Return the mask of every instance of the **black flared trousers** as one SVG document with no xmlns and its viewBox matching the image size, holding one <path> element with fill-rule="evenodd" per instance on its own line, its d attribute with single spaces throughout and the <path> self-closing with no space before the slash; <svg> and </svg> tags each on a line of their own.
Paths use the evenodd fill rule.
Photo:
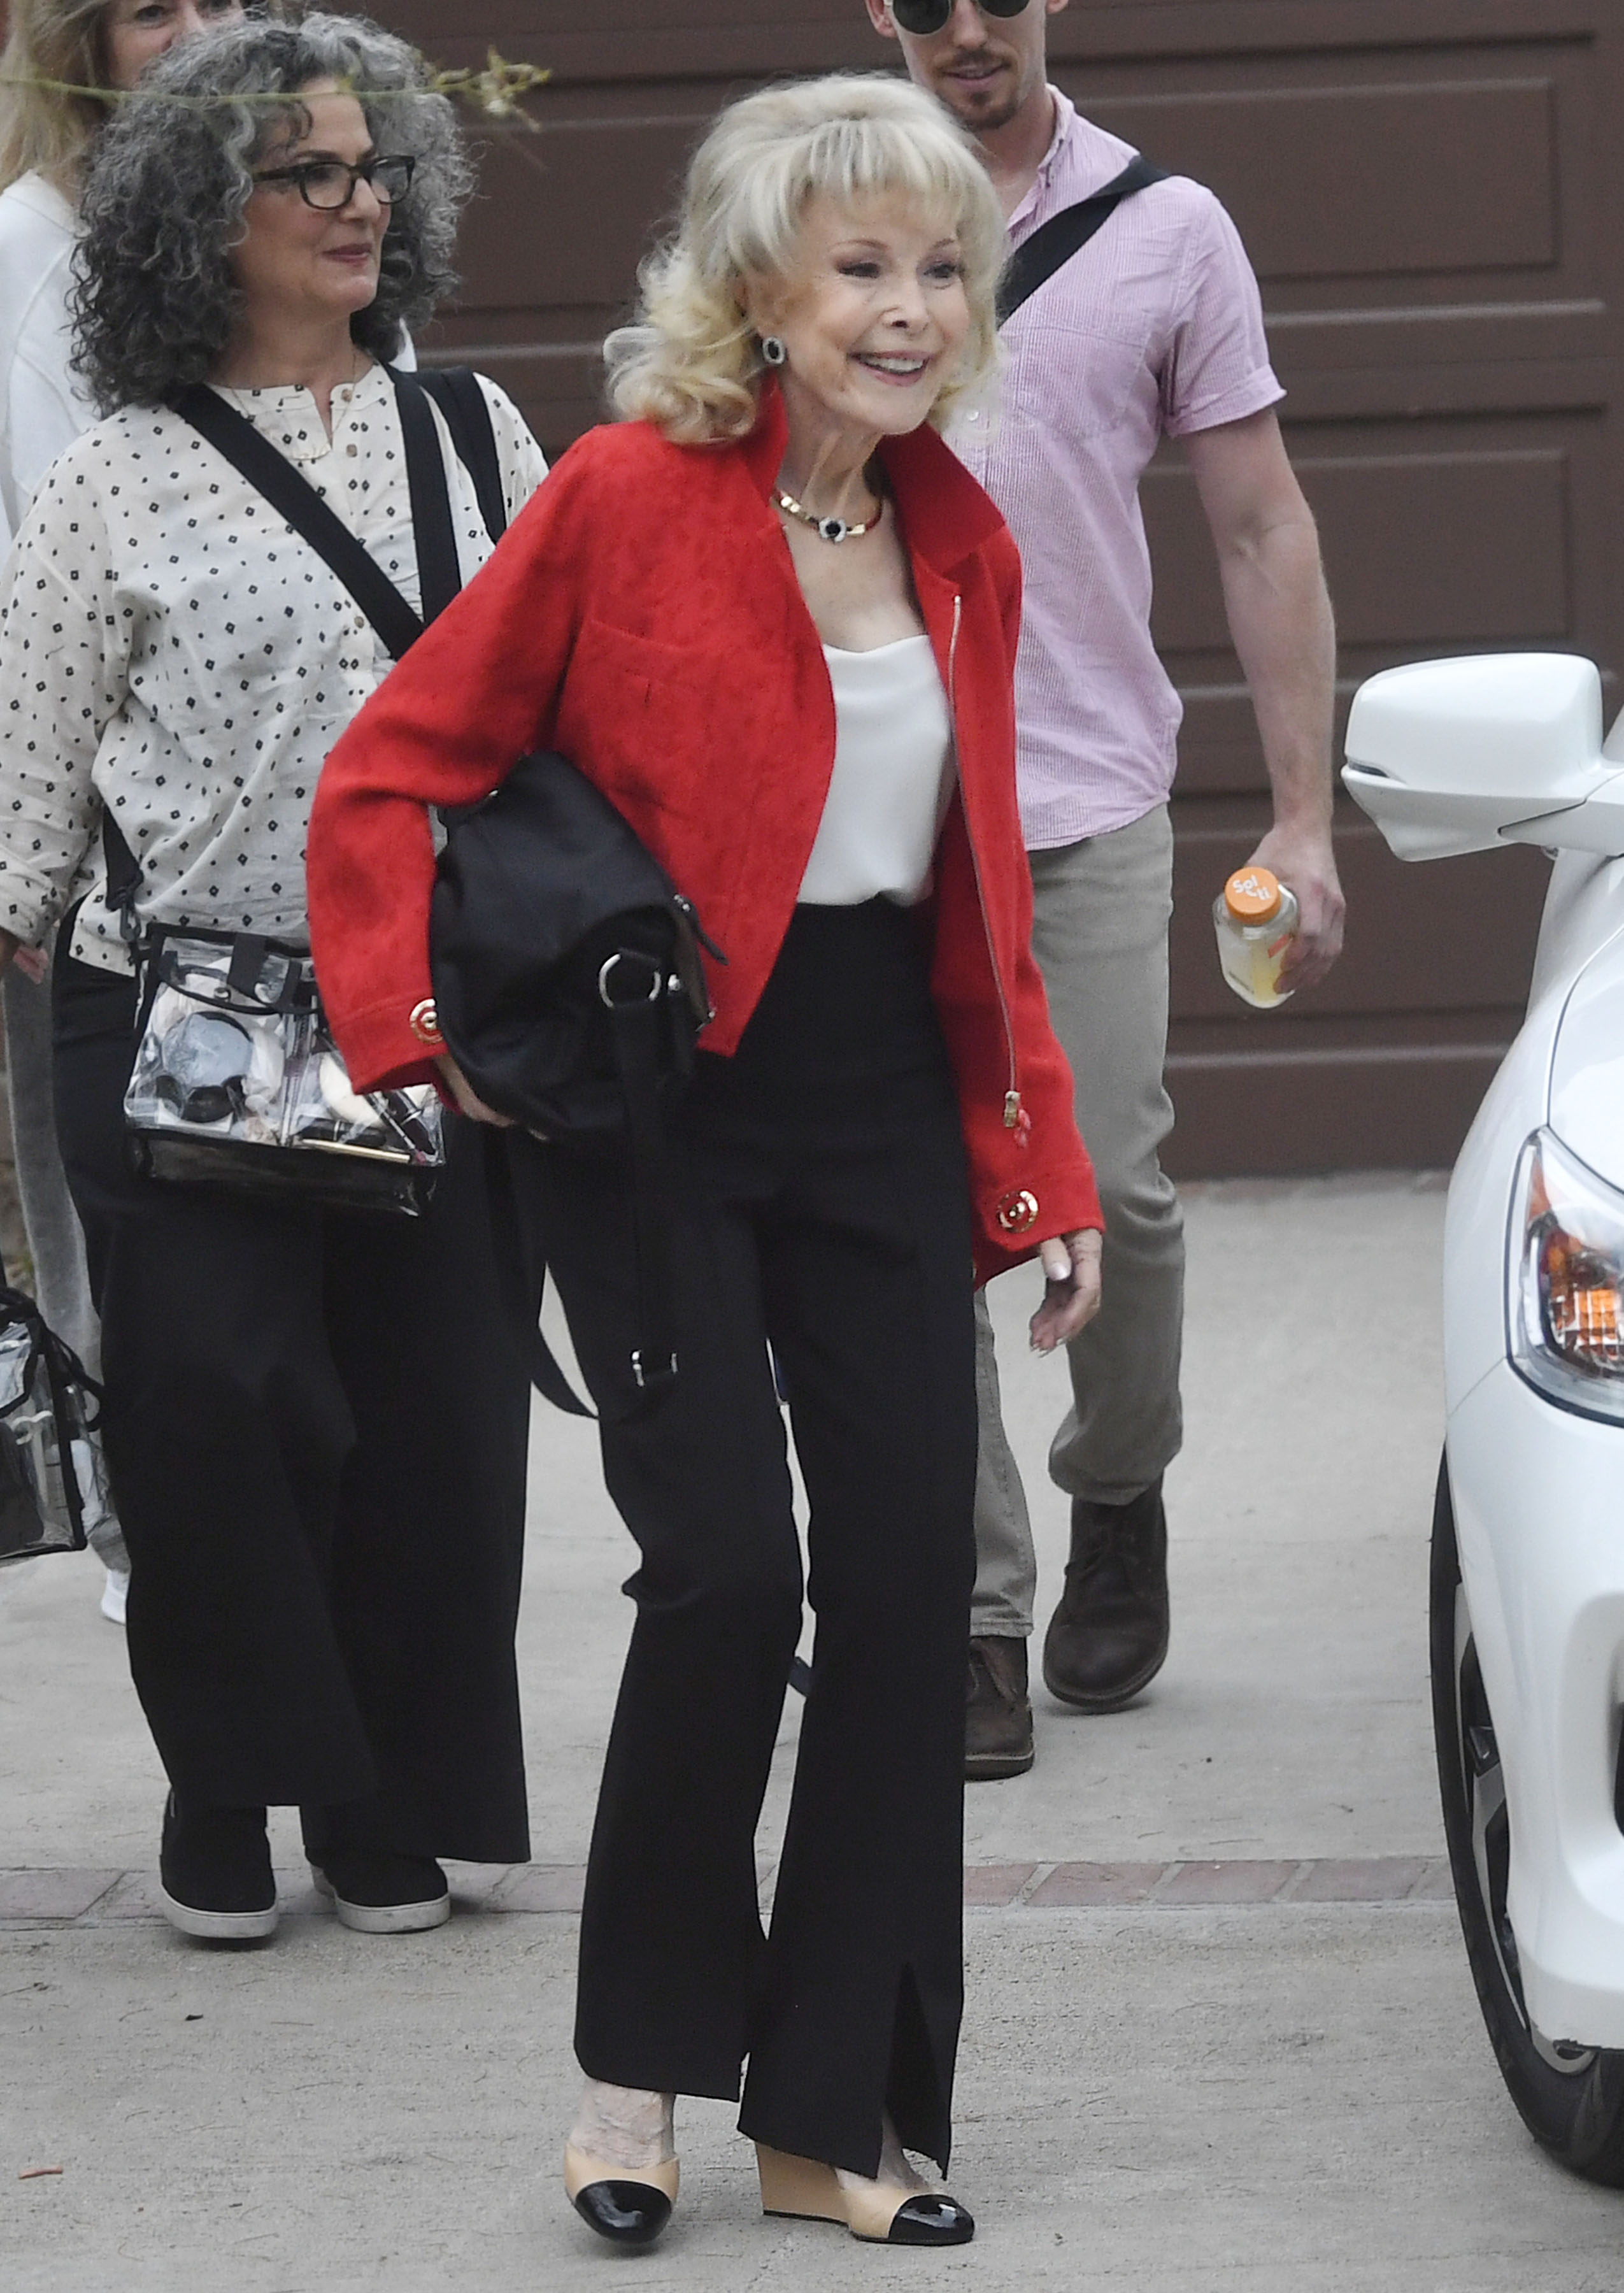
<svg viewBox="0 0 1624 2293">
<path fill-rule="evenodd" d="M 956 1095 L 927 987 L 927 950 L 919 917 L 879 900 L 856 909 L 799 909 L 765 995 L 733 1060 L 706 1057 L 676 1126 L 677 1381 L 670 1396 L 641 1414 L 629 1367 L 636 1297 L 629 1203 L 617 1167 L 556 1147 L 529 1147 L 521 1163 L 582 1366 L 600 1409 L 606 1483 L 641 1551 L 627 1589 L 637 1612 L 606 1762 L 589 1863 L 581 1940 L 576 2047 L 588 2076 L 630 2086 L 735 2098 L 747 2056 L 742 2129 L 772 2146 L 873 2175 L 887 2105 L 906 2143 L 946 2165 L 962 1987 L 962 1766 L 976 1436 L 969 1202 Z M 774 1356 L 808 1496 L 815 1649 L 769 1937 L 758 1916 L 754 1839 L 802 1617 L 803 1587 Z"/>
<path fill-rule="evenodd" d="M 352 1843 L 478 1860 L 519 1860 L 529 1853 L 514 1646 L 522 1546 L 528 1408 L 526 1372 L 498 1292 L 486 1202 L 484 1143 L 470 1124 L 452 1123 L 449 1166 L 422 1221 L 286 1207 L 133 1175 L 125 1157 L 121 1106 L 135 1049 L 133 983 L 58 956 L 54 1076 L 59 1133 L 102 1324 L 106 1454 L 133 1561 L 127 1633 L 133 1679 L 176 1794 L 211 1805 L 300 1804 L 316 1851 L 335 1819 Z"/>
</svg>

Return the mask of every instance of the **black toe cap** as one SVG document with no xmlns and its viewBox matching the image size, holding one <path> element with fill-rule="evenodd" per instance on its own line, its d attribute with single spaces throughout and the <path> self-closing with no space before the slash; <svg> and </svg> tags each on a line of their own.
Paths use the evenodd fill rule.
<svg viewBox="0 0 1624 2293">
<path fill-rule="evenodd" d="M 899 2245 L 944 2246 L 969 2242 L 974 2236 L 975 2224 L 968 2210 L 946 2193 L 924 2193 L 909 2199 L 894 2216 L 887 2241 Z"/>
<path fill-rule="evenodd" d="M 626 2247 L 646 2246 L 658 2238 L 672 2216 L 673 2204 L 664 2192 L 642 2182 L 614 2179 L 593 2183 L 581 2189 L 573 2200 L 577 2210 L 590 2227 L 608 2240 Z"/>
</svg>

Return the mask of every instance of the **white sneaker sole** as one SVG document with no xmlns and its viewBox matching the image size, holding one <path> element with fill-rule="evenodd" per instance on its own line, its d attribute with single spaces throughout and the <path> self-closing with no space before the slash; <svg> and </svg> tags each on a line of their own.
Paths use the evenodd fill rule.
<svg viewBox="0 0 1624 2293">
<path fill-rule="evenodd" d="M 354 1932 L 375 1934 L 389 1934 L 428 1931 L 448 1923 L 451 1915 L 451 1901 L 448 1891 L 439 1898 L 417 1903 L 376 1906 L 353 1904 L 338 1896 L 328 1876 L 318 1867 L 311 1866 L 312 1883 L 317 1892 L 331 1902 L 340 1922 Z"/>
<path fill-rule="evenodd" d="M 166 1917 L 180 1932 L 202 1941 L 234 1941 L 266 1939 L 276 1932 L 279 1913 L 275 1903 L 264 1910 L 246 1912 L 219 1912 L 205 1910 L 184 1904 L 171 1897 L 160 1884 L 159 1895 Z"/>
</svg>

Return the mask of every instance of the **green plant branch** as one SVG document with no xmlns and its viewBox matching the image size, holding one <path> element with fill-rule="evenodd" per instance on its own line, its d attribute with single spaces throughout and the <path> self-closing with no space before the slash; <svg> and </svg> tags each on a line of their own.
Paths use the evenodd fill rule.
<svg viewBox="0 0 1624 2293">
<path fill-rule="evenodd" d="M 423 87 L 413 89 L 368 90 L 343 80 L 336 85 L 362 102 L 383 102 L 424 93 L 440 93 L 492 121 L 537 130 L 537 121 L 522 108 L 521 98 L 551 80 L 550 69 L 505 60 L 492 47 L 484 69 L 430 69 Z M 287 94 L 269 92 L 216 97 L 186 95 L 154 88 L 117 89 L 75 84 L 39 76 L 0 76 L 0 86 L 28 87 L 56 94 L 85 98 L 109 104 L 156 100 L 204 110 L 239 103 L 263 103 L 276 109 L 289 101 Z"/>
</svg>

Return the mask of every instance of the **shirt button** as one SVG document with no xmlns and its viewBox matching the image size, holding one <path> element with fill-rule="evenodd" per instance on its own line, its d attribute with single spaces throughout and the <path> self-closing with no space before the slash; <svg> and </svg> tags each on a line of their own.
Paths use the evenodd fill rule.
<svg viewBox="0 0 1624 2293">
<path fill-rule="evenodd" d="M 443 1047 L 443 1038 L 439 1029 L 436 1003 L 432 998 L 424 998 L 416 1005 L 409 1015 L 408 1023 L 411 1031 L 420 1042 L 437 1049 Z"/>
<path fill-rule="evenodd" d="M 356 443 L 352 442 L 348 445 L 346 451 L 349 458 L 359 458 L 360 448 Z"/>
<path fill-rule="evenodd" d="M 995 1214 L 997 1225 L 1006 1234 L 1013 1236 L 1029 1232 L 1036 1222 L 1039 1213 L 1038 1198 L 1028 1189 L 1006 1195 L 998 1205 Z"/>
</svg>

